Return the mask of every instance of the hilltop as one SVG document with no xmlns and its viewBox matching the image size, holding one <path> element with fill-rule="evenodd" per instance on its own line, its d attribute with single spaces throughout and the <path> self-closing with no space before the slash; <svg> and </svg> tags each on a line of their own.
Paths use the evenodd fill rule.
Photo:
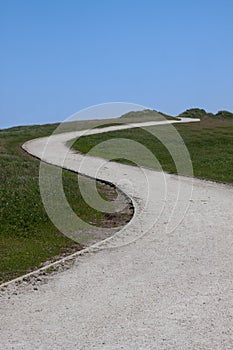
<svg viewBox="0 0 233 350">
<path fill-rule="evenodd" d="M 233 119 L 233 113 L 229 112 L 230 111 L 223 110 L 219 111 L 215 114 L 207 112 L 203 109 L 197 108 L 190 108 L 192 109 L 188 109 L 177 116 L 180 118 L 197 118 L 201 119 L 208 118 L 229 119 Z"/>
</svg>

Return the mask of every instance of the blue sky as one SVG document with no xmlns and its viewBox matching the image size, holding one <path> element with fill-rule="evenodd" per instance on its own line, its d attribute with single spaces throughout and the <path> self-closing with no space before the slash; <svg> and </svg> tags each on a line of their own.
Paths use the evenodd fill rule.
<svg viewBox="0 0 233 350">
<path fill-rule="evenodd" d="M 157 110 L 176 115 L 189 107 L 201 107 L 213 112 L 223 109 L 233 111 L 233 0 L 84 0 L 0 0 L 0 38 L 1 44 L 0 67 L 0 128 L 15 125 L 52 122 L 63 120 L 80 109 L 96 104 L 114 101 L 122 101 L 141 104 Z"/>
</svg>

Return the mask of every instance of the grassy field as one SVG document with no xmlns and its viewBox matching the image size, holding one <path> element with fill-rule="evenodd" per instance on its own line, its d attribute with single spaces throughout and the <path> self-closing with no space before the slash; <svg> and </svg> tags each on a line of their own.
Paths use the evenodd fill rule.
<svg viewBox="0 0 233 350">
<path fill-rule="evenodd" d="M 189 151 L 193 165 L 194 171 L 194 176 L 206 179 L 211 179 L 217 181 L 231 183 L 233 182 L 233 118 L 222 116 L 222 118 L 214 116 L 206 116 L 202 114 L 197 116 L 202 118 L 200 123 L 182 124 L 173 124 L 182 137 Z M 108 139 L 127 138 L 137 141 L 143 144 L 154 153 L 160 162 L 164 171 L 174 173 L 176 173 L 176 167 L 171 157 L 166 148 L 162 145 L 160 141 L 143 129 L 137 128 L 133 129 L 112 132 L 82 137 L 72 146 L 81 152 L 86 153 L 96 145 Z M 98 153 L 94 154 L 109 159 L 114 159 L 114 149 L 110 151 L 105 147 L 98 147 Z M 145 159 L 142 155 L 140 164 L 152 168 L 156 168 L 156 165 Z M 166 130 L 167 126 L 156 126 L 162 133 Z M 185 117 L 194 117 L 194 114 L 190 115 L 186 113 Z M 127 164 L 128 160 L 119 160 Z M 149 126 L 148 131 L 154 128 Z M 122 150 L 122 154 L 124 155 L 125 150 Z"/>
<path fill-rule="evenodd" d="M 50 135 L 58 127 L 58 123 L 38 126 L 23 126 L 0 130 L 0 255 L 0 283 L 4 282 L 35 269 L 47 261 L 54 261 L 62 255 L 67 255 L 82 248 L 93 240 L 93 236 L 80 234 L 79 244 L 72 241 L 58 231 L 50 221 L 43 207 L 40 195 L 38 182 L 39 170 L 39 161 L 25 153 L 20 147 L 23 143 L 34 138 Z M 115 227 L 127 223 L 133 213 L 104 214 L 94 210 L 85 203 L 80 194 L 76 175 L 67 171 L 63 171 L 63 184 L 66 197 L 72 208 L 84 221 L 93 223 L 97 226 L 106 227 Z M 112 125 L 139 121 L 143 117 L 145 121 L 152 120 L 157 120 L 161 118 L 158 113 L 141 112 L 138 116 L 124 115 L 121 120 L 111 119 L 106 120 L 76 121 L 64 124 L 57 132 L 65 132 Z M 113 188 L 99 183 L 97 186 L 101 196 L 106 199 L 110 200 L 114 199 L 116 192 Z"/>
<path fill-rule="evenodd" d="M 0 283 L 16 277 L 34 269 L 48 260 L 55 260 L 62 254 L 66 255 L 82 248 L 82 244 L 87 244 L 88 241 L 83 242 L 80 236 L 80 244 L 74 242 L 59 232 L 50 221 L 43 207 L 40 195 L 38 182 L 39 170 L 39 161 L 30 156 L 23 151 L 20 146 L 26 141 L 37 137 L 50 135 L 57 125 L 52 125 L 18 127 L 4 130 L 0 130 L 0 221 L 1 225 L 0 230 Z M 67 171 L 63 171 L 63 182 L 64 188 L 68 201 L 75 212 L 86 222 L 93 222 L 97 226 L 108 226 L 108 221 L 106 215 L 91 208 L 84 202 L 79 191 L 77 176 L 73 173 Z M 102 184 L 98 184 L 98 189 L 103 197 L 107 199 L 112 199 L 116 193 L 114 189 Z M 120 217 L 124 221 L 129 219 Z M 93 181 L 89 179 L 87 179 L 83 181 Z"/>
<path fill-rule="evenodd" d="M 20 147 L 26 141 L 38 137 L 50 135 L 58 124 L 49 125 L 18 127 L 4 130 L 0 130 L 0 267 L 0 283 L 16 277 L 34 269 L 49 260 L 55 260 L 62 254 L 68 254 L 82 248 L 82 244 L 86 244 L 80 236 L 80 244 L 74 242 L 60 233 L 49 220 L 41 202 L 38 182 L 39 168 L 39 161 L 26 154 Z M 201 123 L 183 124 L 174 124 L 175 128 L 179 131 L 190 153 L 194 169 L 194 176 L 229 183 L 233 183 L 233 116 L 227 112 L 219 112 L 217 117 L 206 113 L 202 110 L 192 110 L 184 113 L 186 117 L 202 117 Z M 176 167 L 170 155 L 164 146 L 148 132 L 139 128 L 81 137 L 73 146 L 80 151 L 86 153 L 94 146 L 107 139 L 127 138 L 138 141 L 150 149 L 157 157 L 165 171 L 176 173 Z M 84 220 L 93 222 L 97 225 L 109 227 L 109 217 L 92 209 L 83 201 L 78 188 L 77 176 L 71 172 L 63 171 L 63 184 L 68 201 L 75 212 Z M 156 120 L 160 120 L 156 112 L 151 116 L 149 112 L 141 113 L 136 113 L 136 117 L 131 113 L 126 115 L 119 119 L 104 121 L 83 121 L 68 124 L 60 131 L 68 131 L 99 127 L 103 127 L 130 122 Z M 99 191 L 104 198 L 113 199 L 116 193 L 112 188 L 99 184 Z M 114 156 L 114 151 L 104 147 L 100 147 L 97 155 L 110 159 Z M 140 162 L 149 167 L 156 167 L 144 158 Z M 122 222 L 127 222 L 130 218 L 121 214 Z M 162 134 L 166 126 L 158 126 Z M 130 164 L 127 160 L 120 159 L 119 161 Z M 118 222 L 119 218 L 114 216 L 114 223 Z"/>
</svg>

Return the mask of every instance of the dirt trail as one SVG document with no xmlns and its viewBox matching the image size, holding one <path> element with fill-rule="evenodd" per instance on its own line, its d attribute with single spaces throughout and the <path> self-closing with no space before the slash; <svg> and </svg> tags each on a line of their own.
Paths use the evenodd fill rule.
<svg viewBox="0 0 233 350">
<path fill-rule="evenodd" d="M 77 132 L 58 135 L 51 138 L 46 153 L 42 152 L 48 138 L 32 140 L 23 146 L 27 151 L 49 163 L 54 164 L 95 177 L 98 168 L 98 178 L 114 183 L 132 199 L 135 207 L 135 214 L 131 222 L 114 236 L 78 258 L 70 269 L 48 277 L 45 284 L 38 282 L 35 289 L 24 285 L 18 287 L 17 295 L 11 295 L 9 300 L 7 292 L 2 296 L 0 313 L 1 317 L 0 328 L 1 336 L 0 349 L 88 349 L 110 350 L 127 349 L 133 350 L 142 349 L 164 350 L 172 349 L 229 350 L 233 348 L 233 240 L 232 231 L 233 223 L 232 210 L 233 190 L 231 186 L 195 179 L 166 174 L 154 171 L 108 162 L 96 157 L 87 157 L 66 150 L 65 142 L 77 136 Z M 89 133 L 106 132 L 106 129 L 97 129 Z M 107 128 L 113 130 L 121 129 L 121 126 Z M 187 201 L 189 205 L 184 216 Z"/>
</svg>

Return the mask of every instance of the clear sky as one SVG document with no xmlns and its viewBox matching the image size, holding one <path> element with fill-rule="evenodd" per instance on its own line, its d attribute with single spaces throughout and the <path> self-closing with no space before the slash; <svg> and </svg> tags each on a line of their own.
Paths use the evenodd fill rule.
<svg viewBox="0 0 233 350">
<path fill-rule="evenodd" d="M 154 109 L 175 115 L 190 107 L 201 107 L 213 112 L 223 109 L 233 111 L 233 0 L 33 0 L 0 0 L 0 39 L 1 43 L 0 66 L 0 128 L 6 126 L 60 121 L 79 110 L 88 106 L 104 102 L 119 101 L 142 104 Z"/>
</svg>

